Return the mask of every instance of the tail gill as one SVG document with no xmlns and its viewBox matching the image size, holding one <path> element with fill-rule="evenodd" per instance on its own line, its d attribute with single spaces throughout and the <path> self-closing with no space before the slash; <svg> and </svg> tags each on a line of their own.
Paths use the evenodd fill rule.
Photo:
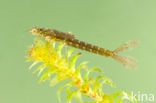
<svg viewBox="0 0 156 103">
<path fill-rule="evenodd" d="M 127 50 L 131 49 L 137 46 L 139 43 L 138 41 L 134 40 L 135 41 L 130 41 L 124 44 L 120 47 L 116 49 L 113 51 L 112 52 L 114 55 L 112 57 L 121 63 L 125 66 L 133 70 L 134 70 L 138 67 L 136 67 L 136 63 L 135 59 L 131 58 L 132 57 L 120 56 L 115 53 L 117 53 Z"/>
</svg>

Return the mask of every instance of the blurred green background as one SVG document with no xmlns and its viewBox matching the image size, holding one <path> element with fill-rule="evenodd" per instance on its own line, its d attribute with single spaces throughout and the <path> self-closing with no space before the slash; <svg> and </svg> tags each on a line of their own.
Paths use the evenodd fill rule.
<svg viewBox="0 0 156 103">
<path fill-rule="evenodd" d="M 128 69 L 123 66 L 119 63 L 112 59 L 107 58 L 89 53 L 84 51 L 78 50 L 76 51 L 84 53 L 79 60 L 79 62 L 85 61 L 89 61 L 89 67 L 97 66 L 101 68 L 105 71 L 105 75 L 111 78 L 116 84 L 118 88 L 110 88 L 105 85 L 105 92 L 111 92 L 124 89 L 130 91 L 139 91 L 142 93 L 152 94 L 156 94 L 156 39 L 156 0 L 0 0 L 0 68 L 0 103 L 58 103 L 56 92 L 58 86 L 53 87 L 49 87 L 48 82 L 43 83 L 39 84 L 38 81 L 39 79 L 36 74 L 32 76 L 32 71 L 28 70 L 28 68 L 31 63 L 26 63 L 26 52 L 29 46 L 33 44 L 34 36 L 30 35 L 29 29 L 36 26 L 41 27 L 47 28 L 51 28 L 66 32 L 71 31 L 78 39 L 112 50 L 118 47 L 125 42 L 132 40 L 140 40 L 141 44 L 137 48 L 132 51 L 121 53 L 124 55 L 129 55 L 136 58 L 138 62 L 138 70 L 134 71 Z M 64 101 L 65 99 L 66 93 L 63 90 L 62 97 Z M 77 103 L 76 100 L 73 100 L 74 103 Z M 65 103 L 63 100 L 61 103 Z"/>
</svg>

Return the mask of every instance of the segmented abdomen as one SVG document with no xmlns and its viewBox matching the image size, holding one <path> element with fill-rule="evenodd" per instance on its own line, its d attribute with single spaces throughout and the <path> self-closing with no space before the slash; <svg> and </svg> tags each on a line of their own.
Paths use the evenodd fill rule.
<svg viewBox="0 0 156 103">
<path fill-rule="evenodd" d="M 87 43 L 86 43 L 82 41 L 80 41 L 76 39 L 71 39 L 64 42 L 66 43 L 66 44 L 70 46 L 84 50 L 90 52 L 101 55 L 106 56 L 111 56 L 114 54 L 112 52 L 103 48 L 101 48 L 97 46 Z"/>
</svg>

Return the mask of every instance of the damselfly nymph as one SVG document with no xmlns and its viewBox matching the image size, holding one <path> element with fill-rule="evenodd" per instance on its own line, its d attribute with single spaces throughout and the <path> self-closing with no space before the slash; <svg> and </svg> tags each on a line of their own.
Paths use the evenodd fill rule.
<svg viewBox="0 0 156 103">
<path fill-rule="evenodd" d="M 132 48 L 136 46 L 137 44 L 138 46 L 138 41 L 136 40 L 130 41 L 126 43 L 120 47 L 112 51 L 111 50 L 107 50 L 107 49 L 99 47 L 95 45 L 90 44 L 83 41 L 81 41 L 75 38 L 75 36 L 71 33 L 66 33 L 62 32 L 52 29 L 47 29 L 35 27 L 36 28 L 32 28 L 30 31 L 32 34 L 37 35 L 42 37 L 46 40 L 56 41 L 57 42 L 61 42 L 69 46 L 70 46 L 83 50 L 96 54 L 102 55 L 103 56 L 110 57 L 115 59 L 124 65 L 132 69 L 135 69 L 136 67 L 136 63 L 134 59 L 122 56 L 117 55 L 117 53 L 121 52 L 125 50 L 129 50 L 127 49 Z"/>
</svg>

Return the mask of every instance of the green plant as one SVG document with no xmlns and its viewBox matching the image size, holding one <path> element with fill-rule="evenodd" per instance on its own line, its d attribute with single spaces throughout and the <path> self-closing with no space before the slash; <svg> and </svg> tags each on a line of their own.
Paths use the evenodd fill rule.
<svg viewBox="0 0 156 103">
<path fill-rule="evenodd" d="M 40 82 L 45 82 L 43 81 L 49 80 L 50 81 L 50 85 L 53 86 L 58 83 L 65 80 L 69 79 L 69 82 L 62 86 L 58 88 L 58 99 L 61 101 L 60 96 L 62 89 L 66 88 L 67 96 L 66 103 L 71 103 L 73 97 L 75 97 L 82 103 L 123 103 L 124 98 L 125 99 L 129 99 L 132 103 L 138 103 L 136 99 L 130 95 L 131 94 L 125 91 L 119 91 L 111 94 L 107 94 L 103 92 L 102 87 L 105 84 L 112 86 L 110 87 L 115 87 L 115 85 L 110 78 L 107 77 L 102 75 L 95 78 L 88 76 L 92 72 L 104 72 L 99 68 L 95 67 L 88 69 L 87 66 L 87 62 L 83 62 L 76 66 L 76 62 L 81 53 L 79 53 L 72 55 L 74 49 L 72 49 L 68 50 L 63 56 L 62 49 L 64 47 L 64 43 L 60 43 L 56 48 L 55 46 L 56 42 L 51 42 L 47 40 L 46 41 L 40 40 L 35 40 L 34 46 L 33 44 L 28 51 L 28 61 L 34 62 L 33 63 L 30 67 L 30 69 L 35 65 L 39 63 L 43 63 L 38 66 L 34 72 L 38 72 L 38 76 L 40 76 L 41 74 Z M 91 102 L 87 102 L 89 101 L 84 102 L 81 95 L 86 96 L 91 98 L 95 101 Z M 81 71 L 82 68 L 86 71 L 84 76 L 82 76 Z M 72 87 L 76 87 L 77 89 L 72 91 L 71 89 Z M 51 76 L 55 74 L 55 78 Z"/>
</svg>

